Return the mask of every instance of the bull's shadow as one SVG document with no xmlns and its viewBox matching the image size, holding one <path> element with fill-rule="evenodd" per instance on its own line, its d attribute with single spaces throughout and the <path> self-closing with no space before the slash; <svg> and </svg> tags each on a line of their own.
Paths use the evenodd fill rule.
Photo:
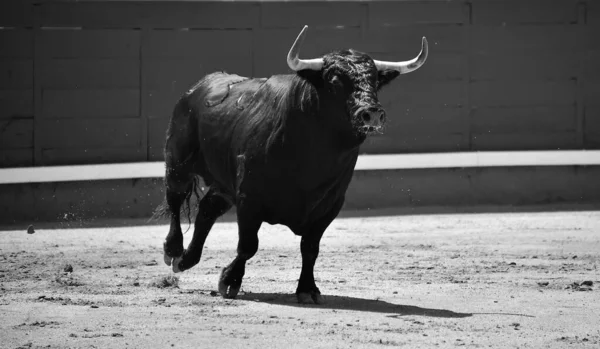
<svg viewBox="0 0 600 349">
<path fill-rule="evenodd" d="M 432 309 L 415 306 L 394 304 L 385 301 L 342 296 L 325 295 L 326 304 L 314 305 L 298 304 L 295 294 L 263 293 L 243 293 L 237 296 L 237 299 L 242 300 L 277 305 L 281 305 L 306 308 L 311 307 L 322 309 L 349 310 L 390 314 L 390 317 L 408 316 L 412 315 L 421 316 L 445 318 L 463 318 L 472 316 L 472 313 L 463 313 L 442 309 Z"/>
</svg>

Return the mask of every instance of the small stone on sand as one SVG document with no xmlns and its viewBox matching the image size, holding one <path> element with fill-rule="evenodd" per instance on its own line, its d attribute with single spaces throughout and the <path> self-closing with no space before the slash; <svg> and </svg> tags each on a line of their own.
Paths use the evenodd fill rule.
<svg viewBox="0 0 600 349">
<path fill-rule="evenodd" d="M 27 229 L 27 233 L 30 234 L 34 234 L 35 232 L 33 225 L 29 225 Z"/>
</svg>

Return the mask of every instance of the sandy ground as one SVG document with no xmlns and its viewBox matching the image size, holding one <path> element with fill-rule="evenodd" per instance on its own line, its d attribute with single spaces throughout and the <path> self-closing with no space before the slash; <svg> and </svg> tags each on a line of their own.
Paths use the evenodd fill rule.
<svg viewBox="0 0 600 349">
<path fill-rule="evenodd" d="M 39 229 L 28 235 L 25 228 L 15 231 L 0 231 L 0 348 L 157 348 L 180 347 L 205 348 L 347 348 L 404 346 L 408 348 L 448 347 L 487 348 L 600 348 L 600 211 L 576 212 L 415 215 L 337 219 L 324 236 L 316 269 L 317 283 L 327 300 L 327 305 L 298 306 L 293 295 L 300 271 L 299 239 L 285 227 L 262 225 L 260 251 L 248 264 L 239 299 L 225 300 L 215 294 L 219 270 L 233 259 L 237 240 L 236 223 L 217 223 L 209 237 L 200 265 L 178 276 L 178 287 L 165 282 L 173 275 L 163 262 L 161 246 L 167 230 L 165 225 L 100 228 Z M 191 231 L 185 235 L 186 243 L 191 237 Z"/>
</svg>

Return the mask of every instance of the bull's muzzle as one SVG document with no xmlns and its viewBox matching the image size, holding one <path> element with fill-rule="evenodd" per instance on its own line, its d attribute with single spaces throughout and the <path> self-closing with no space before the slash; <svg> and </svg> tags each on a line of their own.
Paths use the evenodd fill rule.
<svg viewBox="0 0 600 349">
<path fill-rule="evenodd" d="M 360 127 L 367 133 L 377 132 L 381 132 L 383 128 L 385 121 L 385 112 L 383 108 L 379 106 L 373 106 L 371 107 L 365 108 L 358 111 L 358 115 L 364 124 Z"/>
</svg>

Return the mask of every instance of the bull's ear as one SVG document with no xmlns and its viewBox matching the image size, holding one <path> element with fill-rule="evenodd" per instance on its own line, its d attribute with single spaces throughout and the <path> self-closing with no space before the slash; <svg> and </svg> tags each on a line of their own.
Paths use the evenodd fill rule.
<svg viewBox="0 0 600 349">
<path fill-rule="evenodd" d="M 378 81 L 377 90 L 379 90 L 384 86 L 388 84 L 393 80 L 400 75 L 400 72 L 399 72 L 395 70 L 380 70 L 382 71 L 378 71 Z"/>
</svg>

